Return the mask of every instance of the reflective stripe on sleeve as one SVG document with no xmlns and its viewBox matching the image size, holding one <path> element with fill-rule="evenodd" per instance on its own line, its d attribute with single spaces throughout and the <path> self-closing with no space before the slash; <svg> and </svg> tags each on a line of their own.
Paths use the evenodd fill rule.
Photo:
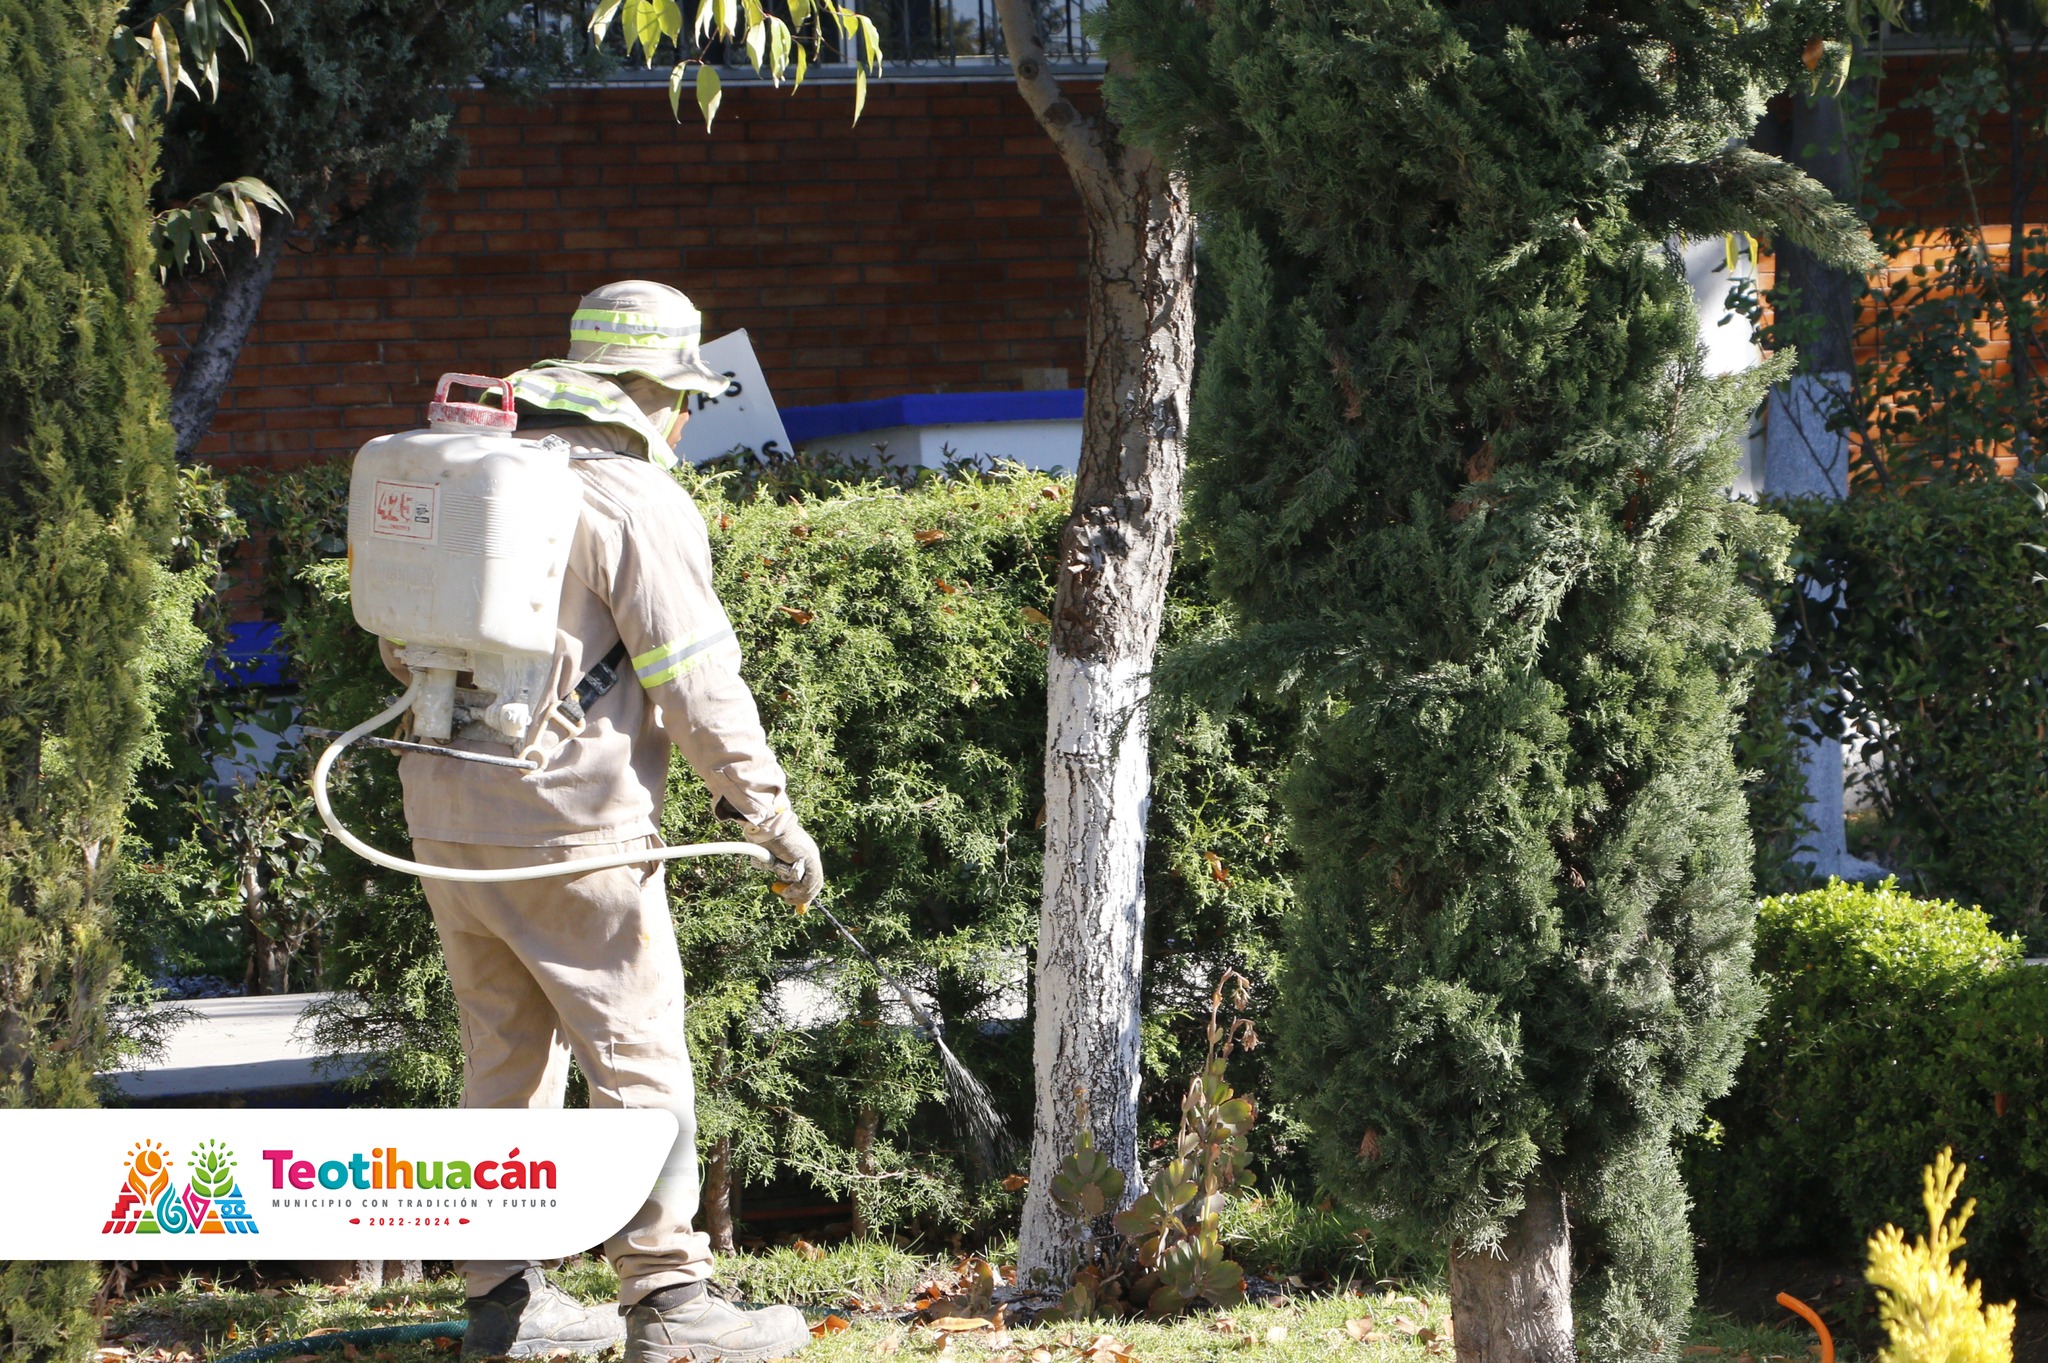
<svg viewBox="0 0 2048 1363">
<path fill-rule="evenodd" d="M 637 677 L 645 688 L 650 688 L 694 671 L 709 657 L 710 651 L 722 645 L 737 645 L 733 629 L 726 627 L 701 636 L 693 635 L 669 642 L 631 659 Z"/>
</svg>

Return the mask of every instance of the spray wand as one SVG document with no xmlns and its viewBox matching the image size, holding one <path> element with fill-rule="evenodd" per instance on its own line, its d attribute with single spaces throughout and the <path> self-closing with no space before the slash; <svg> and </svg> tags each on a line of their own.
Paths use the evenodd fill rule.
<svg viewBox="0 0 2048 1363">
<path fill-rule="evenodd" d="M 1014 1143 L 986 1088 L 947 1045 L 941 1025 L 918 1001 L 912 991 L 880 963 L 858 938 L 821 902 L 797 907 L 800 914 L 814 906 L 900 999 L 917 1023 L 927 1030 L 940 1054 L 947 1087 L 948 1105 L 957 1123 L 973 1143 L 976 1161 L 991 1174 L 1007 1162 Z"/>
</svg>

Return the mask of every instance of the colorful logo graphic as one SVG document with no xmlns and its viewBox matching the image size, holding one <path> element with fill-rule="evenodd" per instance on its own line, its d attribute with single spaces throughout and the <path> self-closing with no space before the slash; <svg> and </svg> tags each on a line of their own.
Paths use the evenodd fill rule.
<svg viewBox="0 0 2048 1363">
<path fill-rule="evenodd" d="M 203 1141 L 192 1154 L 190 1175 L 183 1189 L 177 1187 L 168 1171 L 173 1162 L 157 1142 L 144 1139 L 131 1150 L 127 1173 L 102 1234 L 246 1234 L 258 1231 L 236 1179 L 234 1157 L 220 1141 Z"/>
</svg>

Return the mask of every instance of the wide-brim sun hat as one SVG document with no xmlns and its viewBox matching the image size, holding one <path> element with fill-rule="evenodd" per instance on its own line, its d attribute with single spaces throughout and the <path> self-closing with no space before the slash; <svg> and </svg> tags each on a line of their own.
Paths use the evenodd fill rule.
<svg viewBox="0 0 2048 1363">
<path fill-rule="evenodd" d="M 732 380 L 706 363 L 700 353 L 702 315 L 682 291 L 653 281 L 629 280 L 611 283 L 584 296 L 572 317 L 567 358 L 540 361 L 533 368 L 570 367 L 596 374 L 639 375 L 673 392 L 719 395 Z"/>
</svg>

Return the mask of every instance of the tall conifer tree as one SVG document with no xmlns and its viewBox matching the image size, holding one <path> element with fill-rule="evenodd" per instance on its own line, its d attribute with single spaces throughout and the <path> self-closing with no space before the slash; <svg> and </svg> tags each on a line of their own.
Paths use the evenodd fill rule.
<svg viewBox="0 0 2048 1363">
<path fill-rule="evenodd" d="M 1457 1353 L 1467 1361 L 1650 1357 L 1676 1348 L 1693 1295 L 1686 1205 L 1672 1143 L 1728 1083 L 1757 1006 L 1750 971 L 1749 843 L 1729 735 L 1748 657 L 1766 641 L 1765 616 L 1736 580 L 1737 556 L 1779 547 L 1782 523 L 1728 497 L 1737 434 L 1762 384 L 1701 377 L 1693 306 L 1671 239 L 1770 229 L 1853 267 L 1870 249 L 1853 217 L 1798 171 L 1740 147 L 1770 93 L 1798 74 L 1805 40 L 1840 20 L 1828 5 L 1787 0 L 1130 0 L 1111 9 L 1108 42 L 1139 67 L 1110 91 L 1126 126 L 1187 170 L 1223 309 L 1203 354 L 1191 429 L 1190 528 L 1213 546 L 1212 580 L 1241 618 L 1234 636 L 1180 660 L 1189 684 L 1294 689 L 1308 717 L 1286 795 L 1302 869 L 1277 1026 L 1283 1072 L 1330 1183 L 1450 1245 Z"/>
<path fill-rule="evenodd" d="M 106 882 L 135 763 L 149 733 L 147 615 L 173 521 L 171 440 L 152 328 L 159 300 L 146 200 L 154 143 L 146 108 L 131 103 L 138 136 L 125 134 L 112 105 L 123 98 L 105 48 L 120 7 L 105 0 L 0 0 L 0 1106 L 79 1106 L 91 1102 L 90 1078 L 106 1044 L 105 1000 L 119 957 L 108 930 Z M 12 1361 L 90 1357 L 98 1337 L 89 1306 L 96 1275 L 93 1264 L 20 1262 L 0 1267 L 0 1355 Z"/>
</svg>

